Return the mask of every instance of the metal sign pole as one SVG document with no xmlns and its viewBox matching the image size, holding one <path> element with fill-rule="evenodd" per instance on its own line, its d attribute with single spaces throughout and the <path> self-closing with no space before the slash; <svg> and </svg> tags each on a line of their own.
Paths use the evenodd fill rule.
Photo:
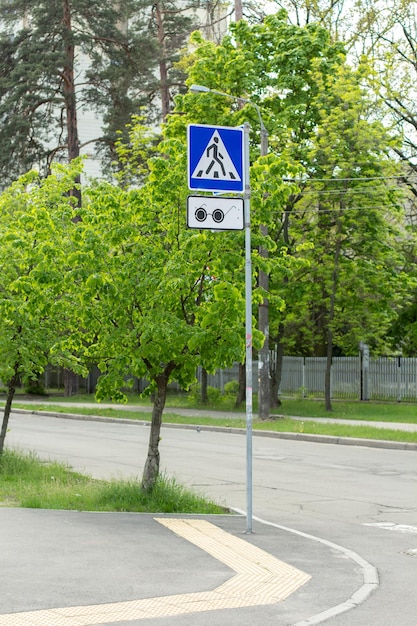
<svg viewBox="0 0 417 626">
<path fill-rule="evenodd" d="M 245 193 L 244 198 L 245 216 L 245 324 L 246 346 L 246 443 L 247 489 L 247 520 L 246 533 L 252 533 L 252 431 L 253 410 L 252 401 L 252 276 L 251 243 L 250 204 L 250 167 L 249 144 L 250 124 L 244 123 L 244 155 L 245 181 Z"/>
<path fill-rule="evenodd" d="M 252 273 L 250 207 L 250 162 L 249 145 L 250 125 L 246 122 L 243 126 L 243 147 L 242 143 L 242 128 L 240 128 L 240 138 L 236 138 L 237 128 L 221 127 L 212 127 L 204 125 L 188 125 L 188 185 L 191 190 L 197 189 L 207 191 L 223 191 L 244 193 L 245 264 L 245 334 L 246 356 L 246 444 L 247 522 L 246 533 L 252 533 L 252 490 L 252 425 L 253 419 L 252 376 L 252 346 L 253 342 L 252 325 Z M 209 227 L 224 220 L 224 207 L 190 206 L 190 199 L 186 210 L 189 227 L 198 227 L 203 221 Z M 199 85 L 191 85 L 190 90 L 194 92 L 211 92 L 237 101 L 251 103 L 258 112 L 264 144 L 267 135 L 258 106 L 247 99 L 239 98 Z M 209 203 L 205 197 L 200 201 Z"/>
</svg>

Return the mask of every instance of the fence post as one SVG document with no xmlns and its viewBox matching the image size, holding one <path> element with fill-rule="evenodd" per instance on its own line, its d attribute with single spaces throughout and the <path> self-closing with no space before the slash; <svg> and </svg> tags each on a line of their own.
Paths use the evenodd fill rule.
<svg viewBox="0 0 417 626">
<path fill-rule="evenodd" d="M 330 371 L 330 397 L 332 400 L 333 396 L 333 357 L 331 358 Z"/>
<path fill-rule="evenodd" d="M 401 357 L 398 357 L 397 366 L 397 401 L 401 403 L 402 398 L 401 385 Z"/>
<path fill-rule="evenodd" d="M 360 401 L 369 401 L 369 346 L 361 341 L 359 345 L 360 352 L 361 372 Z"/>
<path fill-rule="evenodd" d="M 305 398 L 306 396 L 306 389 L 305 382 L 306 384 L 305 375 L 305 361 L 306 357 L 302 357 L 301 365 L 302 369 L 302 397 Z"/>
</svg>

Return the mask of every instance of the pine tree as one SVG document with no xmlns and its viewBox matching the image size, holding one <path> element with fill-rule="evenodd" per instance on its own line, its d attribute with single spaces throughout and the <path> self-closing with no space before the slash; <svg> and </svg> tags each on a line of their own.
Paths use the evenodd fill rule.
<svg viewBox="0 0 417 626">
<path fill-rule="evenodd" d="M 117 132 L 123 130 L 133 114 L 139 114 L 145 107 L 147 116 L 158 122 L 168 114 L 171 100 L 171 90 L 182 84 L 174 69 L 175 57 L 192 27 L 192 19 L 184 15 L 185 3 L 163 2 L 152 3 L 147 0 L 127 0 L 121 3 L 110 0 L 62 0 L 56 1 L 0 0 L 0 113 L 2 124 L 0 130 L 0 171 L 3 184 L 7 184 L 35 165 L 46 175 L 53 160 L 69 161 L 78 156 L 83 147 L 83 138 L 79 136 L 80 111 L 94 111 L 103 122 L 102 132 L 93 140 L 102 148 L 101 153 L 109 162 L 113 158 Z"/>
</svg>

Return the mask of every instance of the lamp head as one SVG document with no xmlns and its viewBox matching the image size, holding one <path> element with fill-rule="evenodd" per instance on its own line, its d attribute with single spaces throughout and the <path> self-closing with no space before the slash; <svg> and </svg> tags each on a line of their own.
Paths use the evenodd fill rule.
<svg viewBox="0 0 417 626">
<path fill-rule="evenodd" d="M 210 92 L 210 90 L 208 87 L 201 85 L 191 85 L 189 89 L 190 89 L 191 92 L 195 93 Z"/>
</svg>

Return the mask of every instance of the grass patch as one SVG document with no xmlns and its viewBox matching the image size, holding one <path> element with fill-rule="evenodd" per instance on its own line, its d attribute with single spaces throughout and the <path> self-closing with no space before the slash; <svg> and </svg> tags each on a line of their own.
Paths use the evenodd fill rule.
<svg viewBox="0 0 417 626">
<path fill-rule="evenodd" d="M 259 430 L 277 432 L 314 434 L 341 437 L 358 438 L 411 443 L 417 443 L 417 432 L 411 432 L 396 430 L 378 428 L 370 425 L 345 425 L 341 419 L 340 423 L 330 424 L 321 422 L 296 420 L 289 418 L 283 418 L 281 419 L 259 420 L 253 420 L 253 431 Z M 245 429 L 246 424 L 245 420 L 234 419 L 202 418 L 191 418 L 170 414 L 164 415 L 164 423 L 178 423 L 205 426 L 215 426 Z"/>
<path fill-rule="evenodd" d="M 13 402 L 13 409 L 23 409 L 31 411 L 42 411 L 46 412 L 74 414 L 90 416 L 97 416 L 114 418 L 141 419 L 147 419 L 147 412 L 139 410 L 131 410 L 127 411 L 122 408 L 102 408 L 99 403 L 93 407 L 79 407 L 73 406 L 69 403 L 63 406 L 58 404 L 48 403 L 40 403 L 35 405 L 23 402 Z M 90 398 L 90 405 L 92 401 Z"/>
<path fill-rule="evenodd" d="M 393 402 L 364 402 L 353 400 L 332 400 L 333 411 L 329 413 L 325 408 L 324 400 L 293 398 L 283 398 L 281 407 L 270 411 L 278 416 L 325 417 L 360 420 L 377 421 L 393 421 L 417 423 L 417 404 Z M 94 409 L 88 408 L 76 408 L 70 406 L 74 403 L 95 403 L 94 395 L 80 394 L 69 398 L 61 397 L 57 398 L 53 397 L 36 405 L 36 409 L 47 411 L 51 409 L 57 412 L 78 412 L 82 414 L 92 414 L 110 416 L 117 416 L 121 414 L 127 417 L 142 417 L 144 412 L 138 408 L 137 412 L 133 411 L 126 415 L 122 408 L 107 409 L 101 408 L 100 403 L 96 403 Z M 235 396 L 226 395 L 206 404 L 198 403 L 191 395 L 172 393 L 167 396 L 166 410 L 180 408 L 217 411 L 221 413 L 230 412 L 241 413 L 243 419 L 246 411 L 244 404 L 238 409 L 234 406 Z M 152 403 L 149 398 L 141 398 L 136 394 L 129 394 L 127 405 L 131 408 L 136 406 L 151 409 Z M 16 401 L 12 404 L 16 408 L 35 408 L 30 404 L 26 403 L 16 395 Z M 253 410 L 256 414 L 257 398 L 254 394 Z M 66 406 L 53 405 L 54 399 Z"/>
<path fill-rule="evenodd" d="M 207 409 L 221 411 L 228 411 L 245 412 L 245 406 L 244 402 L 239 408 L 234 407 L 236 398 L 234 394 L 224 394 L 210 400 L 206 404 L 199 401 L 193 394 L 185 392 L 169 391 L 166 400 L 166 408 L 184 408 Z M 91 404 L 96 402 L 94 394 L 79 394 L 69 397 L 57 394 L 52 394 L 46 398 L 39 396 L 35 396 L 31 398 L 27 395 L 16 393 L 15 397 L 14 406 L 29 399 L 38 402 L 53 403 L 54 400 L 60 403 L 70 404 L 74 402 Z M 149 396 L 141 397 L 138 393 L 126 392 L 127 402 L 128 406 L 152 407 L 152 401 Z M 253 395 L 253 405 L 255 410 L 257 407 L 257 394 Z M 111 399 L 102 401 L 104 404 L 111 403 Z M 101 403 L 97 403 L 98 408 Z"/>
<path fill-rule="evenodd" d="M 348 401 L 340 401 L 336 400 L 332 402 L 333 412 L 326 411 L 324 401 L 300 399 L 284 399 L 282 406 L 277 409 L 277 414 L 285 416 L 318 417 L 337 419 L 364 420 L 369 421 L 417 423 L 417 405 L 404 403 L 391 403 Z"/>
<path fill-rule="evenodd" d="M 224 508 L 187 489 L 171 478 L 160 476 L 152 493 L 148 494 L 141 489 L 139 482 L 134 481 L 114 480 L 110 481 L 96 480 L 89 476 L 72 471 L 68 466 L 55 462 L 43 462 L 34 454 L 26 454 L 6 449 L 0 457 L 0 506 L 18 506 L 30 508 L 60 509 L 86 511 L 99 511 L 214 514 L 225 513 Z"/>
<path fill-rule="evenodd" d="M 277 420 L 256 421 L 253 425 L 253 430 L 268 430 L 278 432 L 301 433 L 323 435 L 352 438 L 402 442 L 407 443 L 417 443 L 417 432 L 410 432 L 385 428 L 380 428 L 369 425 L 345 425 L 341 419 L 340 423 L 330 424 L 321 422 L 296 420 L 289 418 L 284 418 Z"/>
</svg>

